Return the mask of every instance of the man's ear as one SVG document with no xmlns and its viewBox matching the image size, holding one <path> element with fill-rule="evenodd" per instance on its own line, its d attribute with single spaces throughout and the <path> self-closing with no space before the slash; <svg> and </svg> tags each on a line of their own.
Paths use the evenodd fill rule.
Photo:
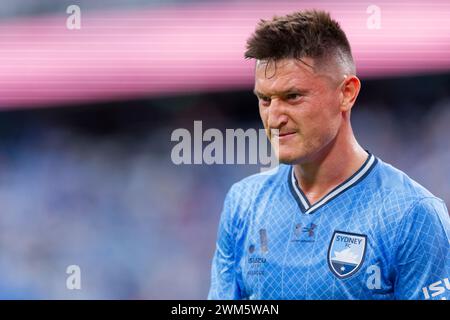
<svg viewBox="0 0 450 320">
<path fill-rule="evenodd" d="M 354 75 L 349 75 L 351 76 L 347 76 L 342 85 L 341 90 L 341 95 L 342 99 L 341 106 L 341 111 L 349 111 L 353 106 L 359 93 L 361 87 L 361 83 L 359 79 Z"/>
</svg>

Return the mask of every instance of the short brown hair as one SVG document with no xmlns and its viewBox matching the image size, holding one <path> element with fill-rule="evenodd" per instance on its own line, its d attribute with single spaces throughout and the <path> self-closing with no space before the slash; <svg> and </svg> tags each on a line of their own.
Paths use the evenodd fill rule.
<svg viewBox="0 0 450 320">
<path fill-rule="evenodd" d="M 285 58 L 293 58 L 300 59 L 304 57 L 312 58 L 315 60 L 321 60 L 324 58 L 335 57 L 339 61 L 344 63 L 350 68 L 350 72 L 354 73 L 354 64 L 349 42 L 344 32 L 337 21 L 333 20 L 327 12 L 314 10 L 298 11 L 284 16 L 276 16 L 271 20 L 261 20 L 252 36 L 247 41 L 247 49 L 245 53 L 245 58 L 253 58 L 259 60 L 277 60 Z"/>
</svg>

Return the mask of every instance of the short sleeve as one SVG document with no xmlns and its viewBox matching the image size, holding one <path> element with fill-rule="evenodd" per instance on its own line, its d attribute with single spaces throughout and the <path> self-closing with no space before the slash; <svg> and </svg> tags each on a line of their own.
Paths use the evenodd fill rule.
<svg viewBox="0 0 450 320">
<path fill-rule="evenodd" d="M 235 215 L 237 208 L 237 194 L 235 184 L 227 194 L 222 211 L 217 236 L 216 247 L 212 261 L 211 274 L 211 282 L 208 299 L 213 300 L 222 300 L 241 299 L 241 295 L 237 281 L 235 257 L 235 243 L 233 217 Z"/>
<path fill-rule="evenodd" d="M 450 220 L 448 211 L 442 200 L 430 197 L 418 200 L 404 217 L 396 238 L 397 248 L 396 253 L 395 298 L 405 300 L 438 299 L 450 299 L 450 285 L 449 281 L 450 271 Z"/>
</svg>

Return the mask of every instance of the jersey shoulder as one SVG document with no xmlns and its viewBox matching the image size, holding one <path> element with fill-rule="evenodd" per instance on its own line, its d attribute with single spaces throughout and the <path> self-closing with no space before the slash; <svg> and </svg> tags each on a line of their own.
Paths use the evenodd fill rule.
<svg viewBox="0 0 450 320">
<path fill-rule="evenodd" d="M 288 175 L 291 168 L 290 165 L 281 164 L 276 167 L 268 171 L 263 172 L 251 175 L 242 179 L 234 184 L 231 188 L 238 191 L 238 196 L 241 197 L 250 198 L 257 197 L 261 192 L 265 192 L 269 191 L 272 192 L 276 190 L 279 191 L 281 187 L 287 183 Z"/>
<path fill-rule="evenodd" d="M 287 175 L 292 166 L 289 165 L 281 164 L 276 167 L 270 170 L 254 174 L 244 178 L 239 181 L 234 183 L 242 187 L 249 188 L 248 187 L 257 189 L 272 186 L 279 183 L 284 183 L 287 179 Z"/>
<path fill-rule="evenodd" d="M 234 205 L 234 210 L 243 213 L 249 210 L 250 207 L 257 205 L 260 200 L 264 195 L 269 193 L 273 194 L 285 192 L 287 189 L 287 184 L 288 174 L 291 167 L 290 165 L 281 164 L 273 169 L 246 177 L 233 184 L 228 193 L 227 197 Z"/>
<path fill-rule="evenodd" d="M 388 215 L 392 217 L 392 222 L 402 220 L 407 216 L 414 219 L 411 215 L 433 215 L 437 214 L 441 220 L 447 220 L 447 209 L 443 200 L 437 197 L 423 186 L 413 179 L 409 177 L 406 173 L 379 159 L 373 178 L 368 186 L 374 195 L 376 195 L 385 217 L 389 219 Z"/>
<path fill-rule="evenodd" d="M 414 202 L 426 198 L 432 198 L 439 199 L 423 186 L 409 176 L 404 172 L 385 162 L 378 158 L 378 165 L 375 171 L 375 179 L 373 179 L 374 185 L 384 197 L 409 199 Z"/>
</svg>

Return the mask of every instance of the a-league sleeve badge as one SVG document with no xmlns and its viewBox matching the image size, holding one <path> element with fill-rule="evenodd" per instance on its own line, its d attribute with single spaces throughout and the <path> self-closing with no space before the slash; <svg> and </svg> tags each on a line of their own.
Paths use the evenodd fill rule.
<svg viewBox="0 0 450 320">
<path fill-rule="evenodd" d="M 341 279 L 349 277 L 358 271 L 363 263 L 366 249 L 367 239 L 366 235 L 351 233 L 339 231 L 335 231 L 329 245 L 327 261 L 330 268 L 334 275 Z"/>
</svg>

